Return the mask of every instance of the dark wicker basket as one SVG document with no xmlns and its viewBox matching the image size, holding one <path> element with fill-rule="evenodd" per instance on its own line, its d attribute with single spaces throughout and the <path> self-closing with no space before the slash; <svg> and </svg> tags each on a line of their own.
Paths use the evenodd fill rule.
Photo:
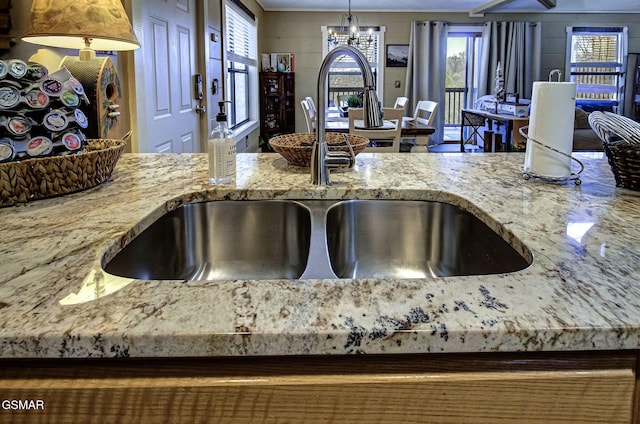
<svg viewBox="0 0 640 424">
<path fill-rule="evenodd" d="M 88 145 L 83 153 L 61 156 L 38 158 L 0 164 L 0 207 L 8 206 L 70 193 L 79 191 L 93 187 L 109 179 L 114 168 L 127 142 L 124 140 L 90 139 Z"/>
<path fill-rule="evenodd" d="M 609 112 L 595 111 L 589 115 L 589 122 L 591 126 L 601 139 L 603 143 L 603 147 L 615 179 L 617 186 L 634 190 L 640 190 L 640 123 L 620 115 Z"/>
<path fill-rule="evenodd" d="M 310 165 L 313 143 L 315 139 L 315 133 L 295 133 L 277 136 L 270 139 L 269 142 L 274 151 L 283 156 L 289 164 L 297 166 L 306 167 Z M 346 144 L 342 133 L 327 133 L 326 138 L 330 151 L 342 151 L 349 152 L 349 148 Z M 349 134 L 348 138 L 355 155 L 363 151 L 369 143 L 369 139 L 359 136 Z"/>
<path fill-rule="evenodd" d="M 640 144 L 632 144 L 623 141 L 619 142 L 602 143 L 606 154 L 617 185 L 618 186 L 634 190 L 640 190 Z"/>
</svg>

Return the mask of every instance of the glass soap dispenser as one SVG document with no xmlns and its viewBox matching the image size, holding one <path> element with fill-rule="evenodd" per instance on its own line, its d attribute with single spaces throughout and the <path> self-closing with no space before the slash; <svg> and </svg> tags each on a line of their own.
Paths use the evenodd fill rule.
<svg viewBox="0 0 640 424">
<path fill-rule="evenodd" d="M 228 127 L 227 120 L 227 116 L 225 112 L 225 103 L 232 103 L 229 101 L 220 101 L 218 103 L 220 110 L 216 117 L 217 126 L 211 132 L 208 139 L 209 179 L 211 183 L 217 185 L 230 184 L 234 182 L 236 177 L 236 141 L 233 133 Z"/>
</svg>

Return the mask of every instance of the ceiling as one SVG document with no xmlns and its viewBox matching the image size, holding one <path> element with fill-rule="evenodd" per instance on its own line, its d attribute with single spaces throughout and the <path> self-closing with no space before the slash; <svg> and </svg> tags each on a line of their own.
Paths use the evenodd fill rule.
<svg viewBox="0 0 640 424">
<path fill-rule="evenodd" d="M 552 13 L 640 13 L 640 0 L 556 0 L 557 6 L 549 10 L 537 0 L 377 0 L 351 0 L 351 7 L 353 12 L 458 12 L 467 13 L 473 11 L 478 11 L 482 13 L 537 13 L 541 12 Z M 348 8 L 348 0 L 256 0 L 265 11 L 344 11 Z"/>
</svg>

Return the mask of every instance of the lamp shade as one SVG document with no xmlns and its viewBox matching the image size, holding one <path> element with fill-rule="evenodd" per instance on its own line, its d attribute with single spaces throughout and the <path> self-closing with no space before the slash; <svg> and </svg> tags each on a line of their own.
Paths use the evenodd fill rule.
<svg viewBox="0 0 640 424">
<path fill-rule="evenodd" d="M 89 42 L 91 48 L 97 50 L 133 50 L 140 47 L 139 43 L 120 0 L 34 0 L 29 17 L 26 30 L 22 38 L 23 41 L 53 47 L 80 49 L 87 47 Z"/>
</svg>

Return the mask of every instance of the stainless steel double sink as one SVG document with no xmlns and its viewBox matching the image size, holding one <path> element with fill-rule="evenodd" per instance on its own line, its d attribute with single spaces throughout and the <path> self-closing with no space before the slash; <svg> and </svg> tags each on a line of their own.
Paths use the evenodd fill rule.
<svg viewBox="0 0 640 424">
<path fill-rule="evenodd" d="M 528 267 L 532 260 L 531 252 L 511 235 L 511 245 L 477 217 L 459 207 L 446 203 L 430 201 L 388 200 L 349 200 L 339 201 L 309 200 L 301 201 L 285 200 L 239 201 L 226 200 L 187 204 L 167 213 L 147 228 L 104 265 L 105 272 L 128 278 L 156 280 L 204 280 L 338 278 L 381 278 L 398 279 L 493 274 L 515 272 Z"/>
</svg>

